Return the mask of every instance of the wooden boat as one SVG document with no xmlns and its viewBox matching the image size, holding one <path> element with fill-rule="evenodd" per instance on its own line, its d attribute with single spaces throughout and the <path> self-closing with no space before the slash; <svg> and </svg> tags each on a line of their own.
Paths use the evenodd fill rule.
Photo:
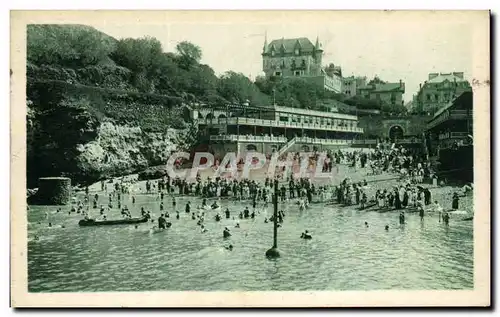
<svg viewBox="0 0 500 317">
<path fill-rule="evenodd" d="M 79 221 L 79 226 L 92 226 L 113 225 L 134 224 L 135 224 L 147 222 L 149 218 L 147 217 L 143 217 L 139 218 L 118 219 L 114 220 L 102 220 L 88 219 L 84 219 Z"/>
</svg>

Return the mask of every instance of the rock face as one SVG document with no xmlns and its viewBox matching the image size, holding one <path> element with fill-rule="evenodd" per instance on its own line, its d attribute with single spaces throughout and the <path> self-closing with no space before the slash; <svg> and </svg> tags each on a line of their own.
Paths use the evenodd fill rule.
<svg viewBox="0 0 500 317">
<path fill-rule="evenodd" d="M 99 179 L 128 174 L 143 170 L 149 166 L 161 164 L 166 162 L 171 152 L 176 150 L 175 140 L 177 131 L 173 129 L 169 129 L 167 133 L 149 132 L 143 132 L 140 127 L 132 127 L 116 125 L 106 122 L 98 126 L 96 139 L 84 144 L 77 144 L 76 147 L 78 154 L 75 159 L 78 169 L 84 174 L 92 178 Z"/>
<path fill-rule="evenodd" d="M 176 150 L 179 143 L 181 147 L 189 148 L 189 143 L 196 139 L 188 132 L 194 129 L 187 128 L 181 115 L 183 107 L 173 105 L 171 99 L 156 95 L 132 94 L 125 92 L 53 82 L 31 82 L 27 90 L 28 97 L 27 104 L 27 176 L 28 188 L 37 187 L 39 177 L 70 177 L 74 184 L 85 185 L 104 179 L 142 171 L 148 167 L 165 164 L 171 152 Z M 172 128 L 174 122 L 181 123 Z"/>
</svg>

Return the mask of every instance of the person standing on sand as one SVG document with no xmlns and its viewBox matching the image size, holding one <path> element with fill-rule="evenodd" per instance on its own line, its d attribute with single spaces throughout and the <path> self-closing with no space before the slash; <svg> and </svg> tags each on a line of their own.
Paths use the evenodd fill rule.
<svg viewBox="0 0 500 317">
<path fill-rule="evenodd" d="M 427 188 L 425 188 L 424 191 L 424 199 L 425 205 L 429 205 L 431 202 L 431 195 L 432 197 L 430 190 Z"/>
<path fill-rule="evenodd" d="M 418 209 L 419 211 L 420 220 L 422 221 L 424 220 L 425 212 L 424 214 L 424 209 L 422 205 L 419 205 Z"/>
</svg>

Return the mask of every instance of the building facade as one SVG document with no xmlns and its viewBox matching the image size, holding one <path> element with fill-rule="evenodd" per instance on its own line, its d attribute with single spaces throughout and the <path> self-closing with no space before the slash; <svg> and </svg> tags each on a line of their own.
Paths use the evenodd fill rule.
<svg viewBox="0 0 500 317">
<path fill-rule="evenodd" d="M 371 84 L 363 86 L 357 88 L 357 94 L 367 99 L 375 100 L 379 102 L 384 105 L 395 106 L 404 104 L 403 97 L 404 92 L 405 94 L 405 83 L 401 81 L 398 83 Z"/>
<path fill-rule="evenodd" d="M 307 38 L 303 38 L 283 39 L 273 40 L 268 45 L 266 37 L 262 53 L 263 65 L 262 65 L 266 78 L 274 77 L 278 77 L 285 80 L 289 79 L 300 78 L 322 87 L 328 90 L 340 93 L 342 86 L 342 80 L 340 75 L 336 72 L 331 72 L 324 69 L 322 65 L 323 50 L 317 37 L 315 45 Z"/>
<path fill-rule="evenodd" d="M 361 87 L 366 86 L 367 78 L 365 77 L 360 77 L 350 76 L 342 79 L 342 93 L 351 97 L 356 96 L 358 87 Z"/>
<path fill-rule="evenodd" d="M 440 109 L 445 106 L 452 100 L 464 92 L 472 90 L 470 83 L 464 78 L 464 72 L 453 72 L 451 73 L 429 73 L 428 80 L 421 84 L 415 99 L 416 102 L 415 107 L 415 112 L 422 113 L 428 113 L 433 114 Z"/>
<path fill-rule="evenodd" d="M 456 97 L 436 112 L 434 116 L 427 124 L 427 144 L 429 155 L 437 158 L 439 162 L 439 170 L 440 176 L 446 178 L 450 177 L 457 178 L 468 181 L 473 181 L 473 159 L 474 155 L 473 146 L 473 95 L 472 91 L 466 91 Z"/>
<path fill-rule="evenodd" d="M 354 139 L 360 138 L 363 132 L 362 128 L 358 127 L 358 116 L 342 114 L 330 111 L 320 111 L 276 106 L 268 107 L 252 107 L 248 105 L 241 106 L 228 106 L 217 109 L 199 109 L 192 118 L 197 122 L 200 129 L 204 134 L 210 149 L 217 156 L 223 156 L 227 152 L 235 152 L 242 155 L 250 151 L 258 151 L 262 153 L 271 153 L 277 151 L 281 154 L 287 151 L 312 151 L 333 150 L 350 145 Z"/>
</svg>

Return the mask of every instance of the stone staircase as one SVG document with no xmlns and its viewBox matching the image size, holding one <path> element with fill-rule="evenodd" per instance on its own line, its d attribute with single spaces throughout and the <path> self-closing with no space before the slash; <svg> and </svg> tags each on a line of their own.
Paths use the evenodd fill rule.
<svg viewBox="0 0 500 317">
<path fill-rule="evenodd" d="M 297 139 L 297 137 L 295 137 L 290 140 L 277 151 L 278 156 L 280 156 L 282 155 L 296 143 Z"/>
</svg>

